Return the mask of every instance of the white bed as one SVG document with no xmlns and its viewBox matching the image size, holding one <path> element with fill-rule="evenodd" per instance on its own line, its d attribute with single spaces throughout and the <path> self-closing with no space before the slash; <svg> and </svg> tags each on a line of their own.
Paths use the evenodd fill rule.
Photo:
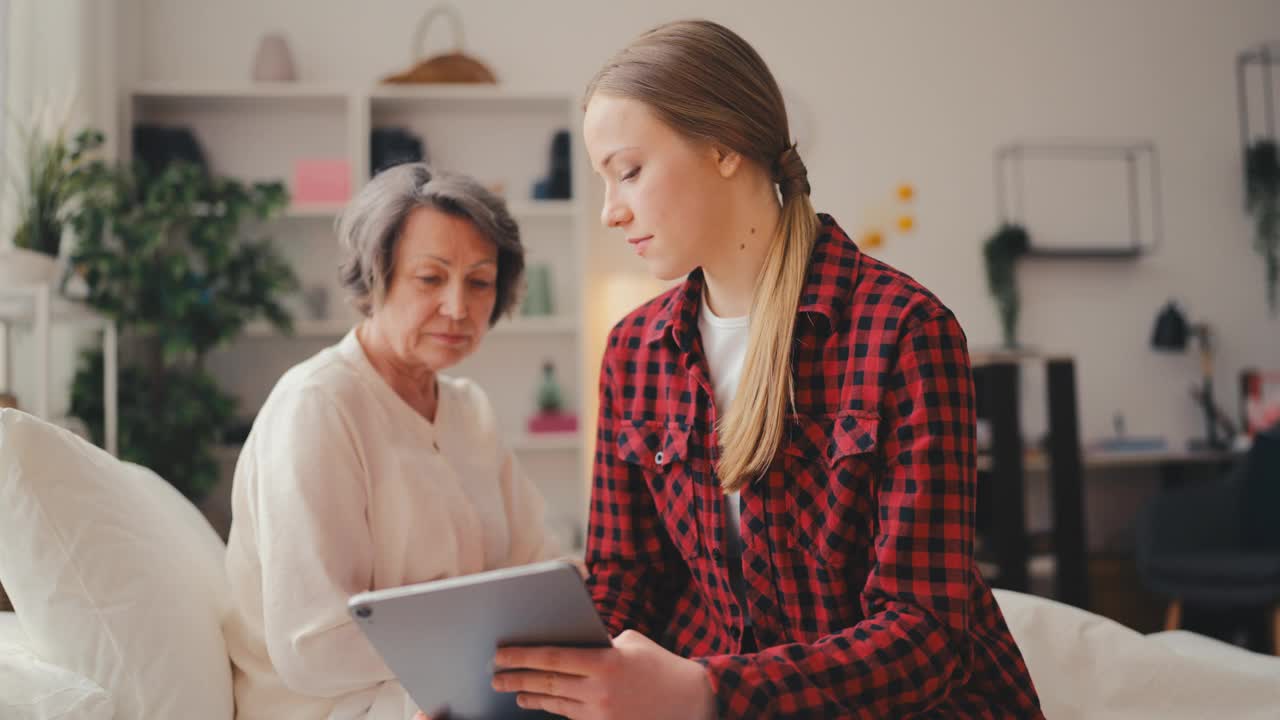
<svg viewBox="0 0 1280 720">
<path fill-rule="evenodd" d="M 183 718 L 187 720 L 232 720 L 230 666 L 219 629 L 230 605 L 221 566 L 224 546 L 199 513 L 168 484 L 145 469 L 119 462 L 71 434 L 13 410 L 0 410 L 0 578 L 22 616 L 0 612 L 0 717 L 6 720 Z M 1107 718 L 1178 720 L 1280 718 L 1280 658 L 1258 655 L 1184 631 L 1143 636 L 1104 618 L 1041 598 L 999 590 L 995 595 L 1023 652 L 1049 719 Z"/>
</svg>

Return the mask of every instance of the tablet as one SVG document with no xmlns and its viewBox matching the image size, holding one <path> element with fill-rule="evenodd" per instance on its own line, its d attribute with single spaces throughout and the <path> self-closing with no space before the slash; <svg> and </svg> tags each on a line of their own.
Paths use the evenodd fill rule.
<svg viewBox="0 0 1280 720">
<path fill-rule="evenodd" d="M 545 714 L 518 708 L 514 693 L 498 693 L 491 688 L 496 648 L 509 645 L 553 645 L 579 647 L 608 647 L 612 644 L 574 564 L 558 560 L 353 595 L 348 602 L 348 611 L 416 704 L 431 717 L 447 711 L 449 720 L 549 717 Z"/>
</svg>

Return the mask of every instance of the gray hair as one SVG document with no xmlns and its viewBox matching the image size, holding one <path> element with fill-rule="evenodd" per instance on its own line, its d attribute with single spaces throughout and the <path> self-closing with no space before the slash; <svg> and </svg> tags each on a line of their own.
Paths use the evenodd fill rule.
<svg viewBox="0 0 1280 720">
<path fill-rule="evenodd" d="M 434 171 L 423 162 L 400 164 L 381 172 L 372 179 L 349 204 L 338 221 L 338 233 L 342 254 L 340 281 L 349 294 L 351 304 L 367 317 L 384 298 L 393 270 L 395 248 L 409 213 L 419 207 L 431 207 L 453 216 L 467 219 L 498 248 L 497 299 L 489 321 L 491 326 L 514 306 L 524 268 L 524 252 L 517 225 L 502 199 L 467 175 Z"/>
</svg>

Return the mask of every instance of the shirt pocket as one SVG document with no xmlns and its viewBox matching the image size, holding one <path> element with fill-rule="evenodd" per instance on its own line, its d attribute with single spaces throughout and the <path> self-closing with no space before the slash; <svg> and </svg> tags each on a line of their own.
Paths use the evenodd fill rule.
<svg viewBox="0 0 1280 720">
<path fill-rule="evenodd" d="M 842 566 L 866 551 L 873 538 L 876 518 L 875 490 L 881 467 L 878 449 L 879 417 L 876 413 L 851 411 L 830 416 L 792 416 L 788 422 L 788 436 L 783 448 L 785 493 L 791 518 L 786 538 L 791 547 L 803 549 L 828 566 Z"/>
<path fill-rule="evenodd" d="M 690 454 L 692 430 L 688 427 L 661 421 L 634 420 L 623 421 L 616 438 L 616 451 L 619 459 L 643 475 L 672 543 L 686 559 L 691 561 L 702 555 L 697 521 L 695 496 L 697 479 L 693 459 Z"/>
</svg>

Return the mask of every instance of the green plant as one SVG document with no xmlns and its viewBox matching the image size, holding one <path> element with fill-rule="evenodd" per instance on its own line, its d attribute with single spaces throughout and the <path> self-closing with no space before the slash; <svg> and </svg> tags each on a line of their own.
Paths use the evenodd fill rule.
<svg viewBox="0 0 1280 720">
<path fill-rule="evenodd" d="M 33 128 L 22 133 L 22 168 L 16 189 L 18 226 L 12 240 L 16 247 L 32 250 L 57 257 L 64 228 L 72 211 L 72 199 L 78 196 L 86 180 L 87 171 L 95 152 L 105 142 L 102 133 L 95 130 L 85 130 L 68 139 L 65 129 L 59 127 L 47 137 Z"/>
<path fill-rule="evenodd" d="M 1277 291 L 1277 283 L 1280 278 L 1280 155 L 1275 142 L 1270 140 L 1259 140 L 1248 147 L 1245 158 L 1247 207 L 1255 222 L 1254 247 L 1264 260 L 1268 303 L 1271 313 L 1275 314 L 1280 301 Z"/>
<path fill-rule="evenodd" d="M 211 451 L 235 419 L 235 403 L 203 369 L 208 352 L 239 334 L 247 323 L 261 316 L 285 332 L 292 329 L 291 318 L 279 303 L 279 297 L 298 288 L 295 275 L 266 238 L 245 238 L 245 222 L 267 219 L 287 205 L 287 195 L 281 183 L 248 184 L 208 175 L 200 166 L 175 162 L 152 176 L 140 165 L 113 167 L 100 162 L 90 165 L 71 220 L 79 241 L 70 262 L 88 285 L 88 303 L 115 319 L 121 332 L 120 455 L 155 471 L 196 502 L 217 482 L 218 468 Z M 88 422 L 96 437 L 101 438 L 101 355 L 87 352 L 73 382 L 72 413 Z"/>
<path fill-rule="evenodd" d="M 984 256 L 988 288 L 996 302 L 1001 321 L 1004 345 L 1011 348 L 1017 346 L 1016 330 L 1019 311 L 1019 298 L 1016 280 L 1016 260 L 1029 251 L 1029 235 L 1021 225 L 1005 223 L 984 244 Z"/>
</svg>

